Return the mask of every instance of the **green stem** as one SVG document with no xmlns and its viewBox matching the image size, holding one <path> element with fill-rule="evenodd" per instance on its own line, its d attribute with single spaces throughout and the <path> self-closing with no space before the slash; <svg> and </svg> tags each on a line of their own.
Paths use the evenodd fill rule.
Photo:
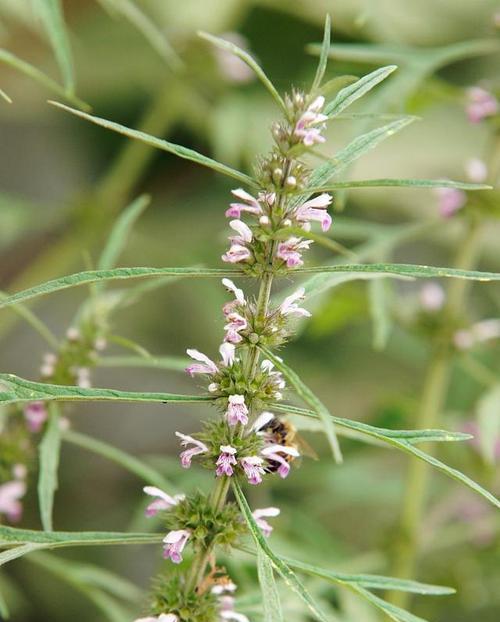
<svg viewBox="0 0 500 622">
<path fill-rule="evenodd" d="M 450 329 L 455 323 L 456 314 L 463 308 L 470 284 L 464 280 L 456 279 L 451 282 L 447 292 L 447 301 L 443 314 L 443 328 L 437 339 L 424 380 L 421 399 L 415 422 L 415 428 L 433 428 L 438 426 L 440 414 L 444 408 L 450 382 L 451 372 L 454 356 L 450 341 L 451 337 Z M 425 506 L 428 484 L 429 471 L 426 464 L 420 461 L 410 461 L 405 486 L 405 492 L 400 520 L 399 532 L 396 537 L 391 575 L 400 578 L 409 578 L 414 575 L 419 552 L 420 532 Z M 465 238 L 456 258 L 455 267 L 470 270 L 476 265 L 480 250 L 481 229 L 477 220 L 470 222 Z M 387 598 L 391 603 L 407 609 L 411 594 L 401 592 L 388 592 Z M 428 453 L 433 453 L 429 447 L 421 447 Z"/>
</svg>

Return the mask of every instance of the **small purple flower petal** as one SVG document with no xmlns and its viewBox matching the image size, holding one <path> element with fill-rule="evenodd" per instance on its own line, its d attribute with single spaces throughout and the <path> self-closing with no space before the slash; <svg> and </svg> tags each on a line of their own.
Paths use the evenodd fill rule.
<svg viewBox="0 0 500 622">
<path fill-rule="evenodd" d="M 168 533 L 163 540 L 164 546 L 164 551 L 163 555 L 165 559 L 170 559 L 173 563 L 178 564 L 182 562 L 182 552 L 190 536 L 190 532 L 187 530 L 175 530 Z"/>
</svg>

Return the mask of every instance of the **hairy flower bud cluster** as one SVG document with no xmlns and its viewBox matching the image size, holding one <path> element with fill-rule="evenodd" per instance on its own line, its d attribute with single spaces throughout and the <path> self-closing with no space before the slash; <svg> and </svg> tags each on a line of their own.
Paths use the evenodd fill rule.
<svg viewBox="0 0 500 622">
<path fill-rule="evenodd" d="M 28 473 L 32 465 L 34 449 L 30 438 L 19 412 L 12 412 L 0 420 L 0 523 L 3 518 L 12 523 L 16 523 L 21 519 L 23 511 L 22 500 L 26 493 Z"/>
</svg>

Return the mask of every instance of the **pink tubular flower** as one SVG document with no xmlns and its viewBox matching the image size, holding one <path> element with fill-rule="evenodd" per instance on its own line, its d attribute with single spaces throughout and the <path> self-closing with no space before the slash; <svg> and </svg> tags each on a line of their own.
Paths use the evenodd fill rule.
<svg viewBox="0 0 500 622">
<path fill-rule="evenodd" d="M 21 519 L 23 510 L 22 504 L 20 500 L 26 493 L 26 482 L 19 480 L 13 480 L 0 485 L 0 515 L 5 515 L 10 522 L 17 522 Z"/>
<path fill-rule="evenodd" d="M 178 622 L 178 617 L 174 614 L 170 613 L 168 614 L 162 614 L 161 613 L 159 617 L 154 617 L 152 616 L 144 618 L 136 619 L 135 622 Z"/>
<path fill-rule="evenodd" d="M 182 468 L 190 468 L 191 464 L 192 458 L 197 455 L 208 452 L 208 447 L 202 442 L 190 436 L 177 432 L 175 432 L 176 436 L 181 439 L 181 446 L 186 447 L 189 445 L 193 446 L 181 452 L 180 456 Z"/>
<path fill-rule="evenodd" d="M 309 249 L 309 247 L 312 242 L 311 240 L 304 240 L 298 237 L 292 237 L 287 240 L 279 243 L 276 256 L 286 262 L 287 267 L 290 268 L 301 266 L 303 263 L 300 250 Z"/>
<path fill-rule="evenodd" d="M 223 311 L 224 315 L 227 315 L 233 311 L 235 307 L 239 305 L 244 306 L 246 305 L 246 301 L 243 290 L 237 288 L 235 284 L 228 278 L 222 279 L 222 284 L 230 291 L 234 294 L 235 298 L 234 300 L 227 303 L 223 306 Z"/>
<path fill-rule="evenodd" d="M 251 429 L 258 434 L 262 434 L 261 429 L 266 426 L 269 422 L 275 418 L 275 415 L 272 413 L 267 411 L 263 411 L 255 421 L 253 424 Z"/>
<path fill-rule="evenodd" d="M 178 564 L 182 562 L 182 552 L 190 536 L 190 532 L 187 530 L 175 530 L 168 533 L 163 540 L 164 544 L 164 551 L 163 555 L 165 559 L 170 559 L 173 563 Z"/>
<path fill-rule="evenodd" d="M 454 335 L 454 342 L 456 347 L 463 350 L 469 349 L 476 345 L 493 339 L 500 338 L 500 320 L 494 319 L 487 319 L 476 323 L 469 328 L 456 331 Z"/>
<path fill-rule="evenodd" d="M 488 91 L 480 87 L 475 86 L 467 89 L 467 98 L 466 111 L 468 119 L 471 123 L 478 123 L 485 118 L 495 115 L 498 111 L 498 102 L 494 95 Z"/>
<path fill-rule="evenodd" d="M 219 600 L 220 609 L 219 613 L 222 620 L 233 620 L 236 622 L 249 622 L 248 618 L 244 615 L 235 611 L 234 608 L 235 600 L 233 596 L 227 595 L 223 595 Z"/>
<path fill-rule="evenodd" d="M 257 456 L 248 456 L 240 460 L 241 465 L 247 478 L 249 484 L 256 485 L 260 484 L 262 481 L 262 475 L 266 473 L 263 467 L 263 459 Z"/>
<path fill-rule="evenodd" d="M 24 416 L 29 430 L 33 433 L 38 433 L 47 419 L 48 415 L 45 405 L 42 401 L 35 401 L 35 402 L 28 403 L 24 409 Z"/>
<path fill-rule="evenodd" d="M 238 424 L 246 425 L 248 422 L 248 409 L 245 403 L 244 396 L 236 394 L 234 395 L 230 395 L 228 399 L 228 407 L 225 414 L 229 425 L 234 426 Z"/>
<path fill-rule="evenodd" d="M 237 243 L 233 243 L 227 252 L 221 256 L 222 260 L 227 263 L 236 263 L 245 261 L 251 258 L 251 252 L 247 247 Z"/>
<path fill-rule="evenodd" d="M 225 342 L 220 346 L 219 351 L 222 357 L 223 363 L 226 367 L 230 367 L 234 363 L 235 357 L 235 346 L 231 343 Z"/>
<path fill-rule="evenodd" d="M 295 216 L 298 221 L 305 223 L 305 226 L 310 227 L 310 221 L 317 221 L 321 223 L 321 229 L 325 232 L 331 227 L 332 220 L 326 209 L 332 203 L 332 196 L 327 193 L 323 193 L 318 196 L 307 201 L 296 209 Z"/>
<path fill-rule="evenodd" d="M 286 385 L 281 372 L 277 370 L 274 370 L 274 364 L 269 359 L 264 359 L 261 364 L 261 370 L 269 374 L 269 376 L 274 377 L 273 381 L 274 381 L 276 387 L 280 389 L 284 389 Z"/>
<path fill-rule="evenodd" d="M 431 282 L 425 284 L 421 289 L 419 293 L 419 298 L 421 306 L 425 311 L 431 312 L 435 312 L 441 309 L 445 302 L 445 293 L 442 287 L 437 283 Z"/>
<path fill-rule="evenodd" d="M 325 99 L 323 96 L 318 96 L 309 106 L 305 112 L 301 116 L 297 122 L 294 131 L 295 136 L 299 137 L 304 145 L 308 147 L 312 146 L 317 143 L 324 143 L 326 139 L 320 133 L 325 127 L 324 123 L 329 117 L 319 112 L 324 107 Z M 320 127 L 313 127 L 317 125 Z"/>
<path fill-rule="evenodd" d="M 214 362 L 202 353 L 194 349 L 187 349 L 187 353 L 190 357 L 199 362 L 192 364 L 186 368 L 186 372 L 192 377 L 196 374 L 213 374 L 218 372 L 218 368 Z"/>
<path fill-rule="evenodd" d="M 216 465 L 217 467 L 216 472 L 216 476 L 219 477 L 224 476 L 224 475 L 229 477 L 233 475 L 233 466 L 237 464 L 235 456 L 237 450 L 233 447 L 229 445 L 220 445 L 220 454 L 217 460 Z"/>
<path fill-rule="evenodd" d="M 286 316 L 294 314 L 305 317 L 311 317 L 311 313 L 305 309 L 298 306 L 296 302 L 298 300 L 303 300 L 305 296 L 305 288 L 299 288 L 296 292 L 285 298 L 279 308 L 281 314 Z"/>
<path fill-rule="evenodd" d="M 224 327 L 226 334 L 225 341 L 232 343 L 238 343 L 242 341 L 242 337 L 239 333 L 239 331 L 246 329 L 248 324 L 246 319 L 237 312 L 232 312 L 226 315 L 228 323 Z"/>
<path fill-rule="evenodd" d="M 279 466 L 277 471 L 281 478 L 286 478 L 288 475 L 291 467 L 284 457 L 279 454 L 285 454 L 294 457 L 298 457 L 300 454 L 295 448 L 288 446 L 273 444 L 262 449 L 261 454 L 268 460 L 272 462 L 277 462 Z"/>
<path fill-rule="evenodd" d="M 450 218 L 466 204 L 467 197 L 464 191 L 454 188 L 436 188 L 435 192 L 438 198 L 438 207 L 441 217 L 446 218 Z"/>
<path fill-rule="evenodd" d="M 277 517 L 280 513 L 280 509 L 275 507 L 267 507 L 269 508 L 256 509 L 252 514 L 255 521 L 259 527 L 262 531 L 265 537 L 269 537 L 274 528 L 265 520 L 265 517 Z"/>
<path fill-rule="evenodd" d="M 233 230 L 237 232 L 237 236 L 229 237 L 232 243 L 246 244 L 252 241 L 253 235 L 251 229 L 242 221 L 238 219 L 230 221 L 229 225 Z"/>
<path fill-rule="evenodd" d="M 240 218 L 241 212 L 245 212 L 257 215 L 262 215 L 263 211 L 257 199 L 241 188 L 239 188 L 231 191 L 234 196 L 244 202 L 231 203 L 229 208 L 226 212 L 226 217 Z"/>
<path fill-rule="evenodd" d="M 170 509 L 184 499 L 186 495 L 180 494 L 176 495 L 173 497 L 169 495 L 165 492 L 158 488 L 153 486 L 147 486 L 142 489 L 146 494 L 156 498 L 155 500 L 147 506 L 145 513 L 147 517 L 155 516 L 158 512 Z"/>
<path fill-rule="evenodd" d="M 465 169 L 467 176 L 469 180 L 476 183 L 480 183 L 484 182 L 487 178 L 488 174 L 488 170 L 485 162 L 478 158 L 470 158 L 466 163 Z"/>
</svg>

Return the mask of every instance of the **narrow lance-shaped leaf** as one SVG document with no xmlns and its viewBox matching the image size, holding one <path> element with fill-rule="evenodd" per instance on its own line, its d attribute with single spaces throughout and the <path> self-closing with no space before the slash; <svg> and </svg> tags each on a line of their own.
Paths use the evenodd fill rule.
<svg viewBox="0 0 500 622">
<path fill-rule="evenodd" d="M 204 277 L 221 278 L 225 276 L 232 277 L 246 276 L 241 270 L 227 269 L 193 268 L 163 268 L 141 267 L 133 267 L 131 268 L 116 268 L 112 270 L 94 271 L 85 271 L 54 279 L 30 288 L 0 299 L 0 308 L 10 306 L 34 298 L 73 287 L 104 281 L 123 280 L 152 277 L 194 277 L 199 278 Z"/>
<path fill-rule="evenodd" d="M 39 475 L 37 488 L 41 520 L 44 530 L 49 531 L 53 530 L 53 515 L 54 496 L 58 486 L 58 470 L 61 446 L 61 429 L 60 412 L 58 407 L 55 403 L 49 404 L 49 417 L 43 438 L 39 446 Z"/>
<path fill-rule="evenodd" d="M 77 446 L 99 455 L 121 466 L 138 477 L 142 479 L 147 483 L 158 487 L 164 490 L 174 490 L 175 487 L 160 473 L 141 460 L 114 446 L 84 434 L 71 430 L 67 430 L 63 432 L 63 440 Z"/>
<path fill-rule="evenodd" d="M 368 590 L 358 585 L 350 584 L 347 587 L 352 591 L 358 594 L 375 606 L 378 609 L 384 612 L 388 617 L 397 622 L 428 622 L 428 621 L 394 605 L 373 594 Z"/>
<path fill-rule="evenodd" d="M 282 98 L 272 83 L 258 63 L 250 54 L 233 43 L 224 39 L 212 35 L 199 30 L 198 35 L 215 46 L 229 53 L 233 54 L 239 58 L 253 70 L 258 78 L 284 112 L 287 117 L 288 111 Z"/>
<path fill-rule="evenodd" d="M 328 60 L 328 56 L 331 40 L 331 19 L 329 14 L 327 13 L 325 20 L 324 33 L 320 54 L 317 70 L 315 76 L 311 90 L 313 93 L 318 90 L 322 82 L 326 69 Z"/>
<path fill-rule="evenodd" d="M 184 357 L 167 356 L 148 358 L 133 356 L 107 356 L 98 358 L 95 364 L 100 367 L 133 367 L 142 368 L 140 367 L 162 369 L 173 371 L 184 371 L 186 367 L 190 364 L 191 360 Z"/>
<path fill-rule="evenodd" d="M 60 0 L 38 0 L 35 5 L 47 32 L 61 72 L 66 90 L 69 94 L 73 94 L 75 85 L 73 61 L 68 35 L 67 29 Z"/>
<path fill-rule="evenodd" d="M 338 463 L 342 462 L 342 455 L 336 434 L 333 420 L 331 415 L 328 410 L 318 397 L 305 385 L 296 372 L 284 363 L 269 350 L 265 348 L 261 348 L 262 351 L 283 374 L 295 390 L 301 399 L 311 406 L 318 415 L 321 420 L 335 460 Z"/>
<path fill-rule="evenodd" d="M 279 595 L 274 575 L 272 563 L 260 547 L 257 552 L 257 566 L 259 582 L 261 588 L 264 614 L 264 622 L 283 622 L 283 614 Z"/>
<path fill-rule="evenodd" d="M 181 403 L 197 402 L 204 403 L 214 401 L 211 396 L 197 396 L 183 395 L 159 392 L 137 392 L 98 388 L 84 388 L 72 386 L 57 385 L 30 381 L 11 374 L 0 374 L 0 385 L 6 385 L 8 391 L 0 391 L 0 404 L 19 403 L 41 400 L 42 401 L 103 401 L 136 402 Z"/>
<path fill-rule="evenodd" d="M 472 191 L 492 189 L 492 186 L 485 184 L 480 184 L 443 179 L 399 179 L 384 178 L 380 179 L 358 180 L 331 182 L 324 186 L 312 187 L 308 187 L 299 193 L 315 193 L 328 192 L 343 189 L 369 188 L 372 187 L 403 187 L 429 189 L 436 188 L 452 188 Z"/>
<path fill-rule="evenodd" d="M 318 607 L 314 599 L 287 564 L 274 554 L 267 543 L 260 529 L 256 523 L 245 497 L 237 480 L 233 479 L 232 483 L 235 496 L 250 532 L 258 548 L 260 548 L 263 554 L 267 556 L 276 570 L 281 576 L 289 588 L 293 590 L 308 607 L 313 615 L 322 622 L 327 622 L 327 618 Z"/>
<path fill-rule="evenodd" d="M 377 350 L 384 350 L 389 339 L 392 323 L 390 312 L 390 299 L 392 294 L 392 290 L 388 286 L 387 280 L 375 279 L 368 282 L 368 291 L 373 330 L 373 347 Z"/>
<path fill-rule="evenodd" d="M 433 430 L 419 430 L 411 431 L 385 430 L 350 420 L 332 417 L 337 426 L 342 426 L 370 436 L 397 448 L 426 462 L 448 476 L 462 483 L 485 498 L 496 507 L 500 507 L 500 500 L 473 480 L 461 472 L 449 466 L 414 446 L 417 443 L 425 441 L 446 441 L 465 440 L 468 436 L 459 434 Z M 279 411 L 317 418 L 319 417 L 315 412 L 300 408 L 279 404 L 273 404 L 272 408 Z"/>
<path fill-rule="evenodd" d="M 371 73 L 364 76 L 354 83 L 343 88 L 337 95 L 333 101 L 329 102 L 325 108 L 325 114 L 332 118 L 339 114 L 353 103 L 364 95 L 380 82 L 384 80 L 393 72 L 397 69 L 397 65 L 391 65 L 379 68 Z"/>
<path fill-rule="evenodd" d="M 0 553 L 0 566 L 1 566 L 9 562 L 24 556 L 34 551 L 50 547 L 48 544 L 40 543 L 26 543 L 9 549 Z"/>
<path fill-rule="evenodd" d="M 0 49 L 0 61 L 10 66 L 39 83 L 49 90 L 69 101 L 83 110 L 90 110 L 90 106 L 71 93 L 66 92 L 64 88 L 48 76 L 34 66 L 4 49 Z"/>
<path fill-rule="evenodd" d="M 64 105 L 58 102 L 50 101 L 49 103 L 72 114 L 95 124 L 137 140 L 156 148 L 173 154 L 183 159 L 192 161 L 235 179 L 241 183 L 253 187 L 257 187 L 257 183 L 250 177 L 230 167 L 188 148 L 150 135 L 140 131 L 129 128 L 117 123 L 92 115 L 83 112 Z"/>
</svg>

